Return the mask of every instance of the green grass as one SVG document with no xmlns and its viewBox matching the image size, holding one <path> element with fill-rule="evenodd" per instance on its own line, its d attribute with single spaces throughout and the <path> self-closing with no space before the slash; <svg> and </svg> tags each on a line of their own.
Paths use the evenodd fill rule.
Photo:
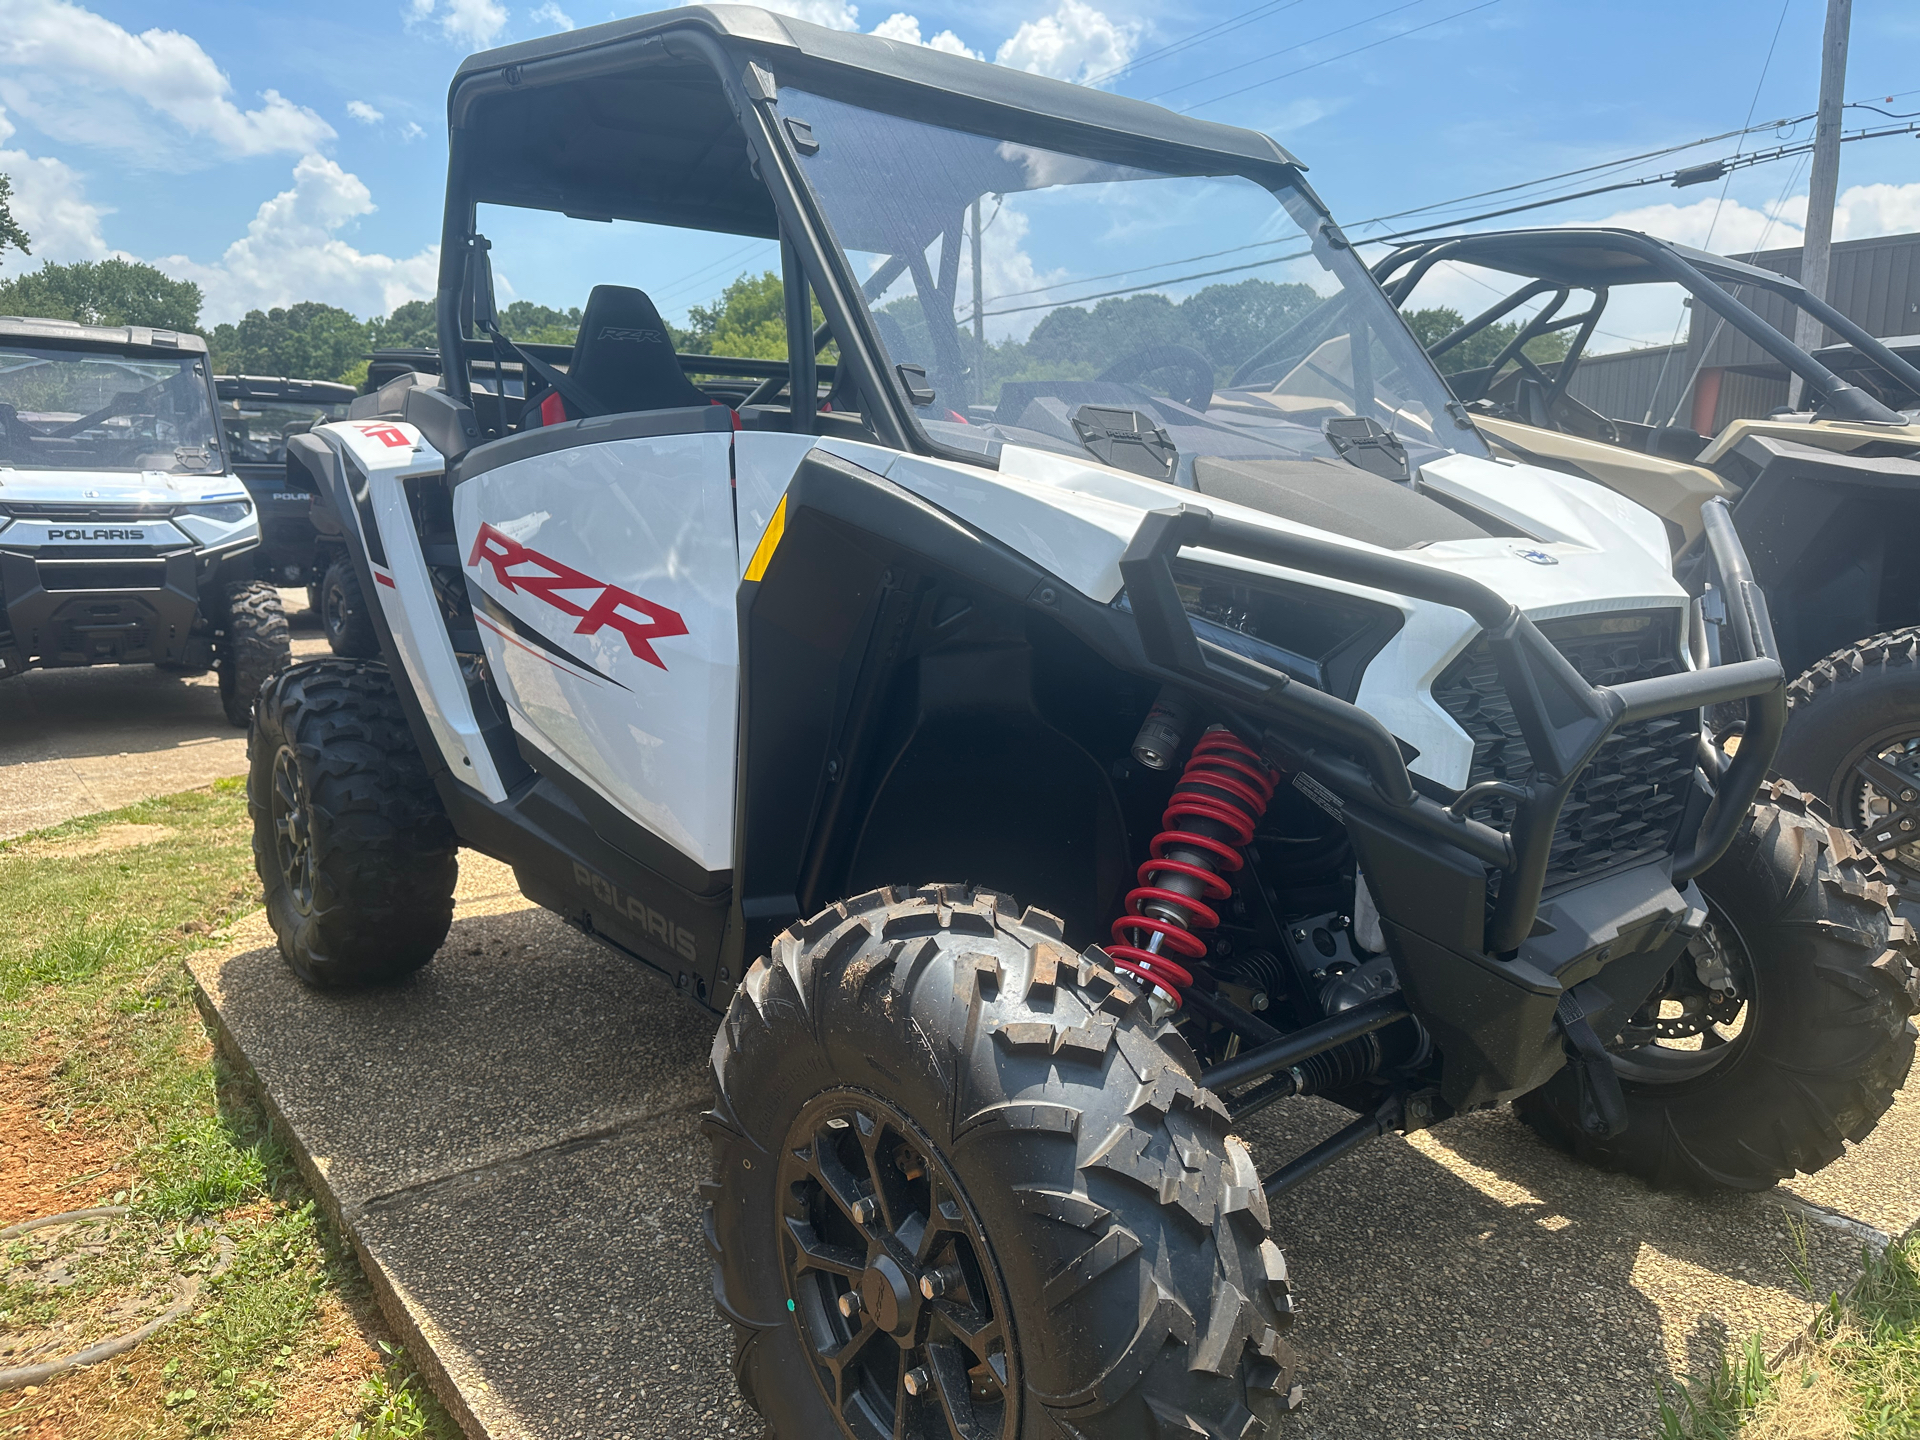
<svg viewBox="0 0 1920 1440">
<path fill-rule="evenodd" d="M 365 1305 L 365 1282 L 350 1252 L 321 1220 L 288 1158 L 249 1099 L 229 1082 L 211 1052 L 182 962 L 190 952 L 220 942 L 223 928 L 258 905 L 242 785 L 226 780 L 206 790 L 157 799 L 0 844 L 0 1066 L 53 1066 L 38 1100 L 40 1122 L 56 1132 L 74 1124 L 110 1137 L 134 1178 L 73 1189 L 65 1207 L 117 1201 L 169 1226 L 181 1250 L 212 1244 L 204 1230 L 217 1230 L 235 1246 L 231 1265 L 207 1285 L 193 1314 L 154 1336 L 125 1368 L 99 1367 L 62 1383 L 77 1387 L 121 1384 L 153 1392 L 104 1396 L 85 1433 L 193 1436 L 244 1435 L 280 1412 L 291 1380 L 342 1342 L 327 1336 L 323 1310 Z M 351 1398 L 359 1416 L 344 1433 L 365 1437 L 457 1436 L 458 1430 L 392 1354 L 366 1393 Z M 74 853 L 105 826 L 160 825 L 172 832 L 155 843 L 90 855 Z M 0 1309 L 42 1303 L 8 1293 Z"/>
<path fill-rule="evenodd" d="M 1808 1437 L 1844 1437 L 1848 1440 L 1920 1440 L 1920 1228 L 1878 1255 L 1862 1250 L 1863 1277 L 1844 1295 L 1832 1294 L 1813 1321 L 1806 1344 L 1787 1356 L 1779 1372 L 1770 1369 L 1758 1335 L 1749 1339 L 1737 1354 L 1723 1353 L 1712 1373 L 1663 1386 L 1659 1399 L 1660 1440 L 1804 1440 Z M 1795 1267 L 1805 1283 L 1804 1266 Z"/>
</svg>

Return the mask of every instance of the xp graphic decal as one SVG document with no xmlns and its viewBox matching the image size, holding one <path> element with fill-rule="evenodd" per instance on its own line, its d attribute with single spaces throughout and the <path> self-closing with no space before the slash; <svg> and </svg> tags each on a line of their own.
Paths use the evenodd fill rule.
<svg viewBox="0 0 1920 1440">
<path fill-rule="evenodd" d="M 499 584 L 509 592 L 529 595 L 578 620 L 575 634 L 592 635 L 609 626 L 620 633 L 635 657 L 664 670 L 668 668 L 653 647 L 651 641 L 688 634 L 688 628 L 678 612 L 591 577 L 530 548 L 483 521 L 465 565 L 470 569 L 489 566 Z M 590 605 L 582 606 L 560 592 L 598 591 Z"/>
</svg>

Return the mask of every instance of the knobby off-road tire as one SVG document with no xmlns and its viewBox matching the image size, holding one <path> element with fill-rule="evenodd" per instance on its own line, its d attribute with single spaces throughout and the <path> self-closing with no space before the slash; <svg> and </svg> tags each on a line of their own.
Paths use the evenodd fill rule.
<svg viewBox="0 0 1920 1440">
<path fill-rule="evenodd" d="M 841 903 L 784 933 L 746 975 L 712 1047 L 717 1102 L 707 1118 L 715 1175 L 703 1188 L 717 1308 L 737 1328 L 736 1377 L 780 1440 L 901 1435 L 1134 1439 L 1267 1436 L 1298 1397 L 1286 1340 L 1293 1302 L 1257 1172 L 1179 1035 L 1152 1023 L 1143 1002 L 1096 950 L 1079 957 L 1062 945 L 1060 921 L 989 892 L 956 885 L 878 890 Z"/>
<path fill-rule="evenodd" d="M 379 663 L 321 658 L 286 670 L 267 683 L 249 740 L 249 800 L 256 867 L 265 888 L 267 913 L 282 953 L 299 978 L 315 986 L 344 987 L 396 980 L 427 964 L 450 929 L 457 868 L 455 836 L 419 753 L 387 670 Z"/>
<path fill-rule="evenodd" d="M 254 702 L 266 680 L 292 662 L 290 632 L 277 589 L 263 581 L 247 581 L 229 587 L 221 600 L 221 634 L 217 644 L 219 691 L 226 720 L 238 729 L 248 727 Z"/>
<path fill-rule="evenodd" d="M 1789 718 L 1774 768 L 1823 802 L 1839 823 L 1870 842 L 1888 828 L 1872 825 L 1860 764 L 1885 755 L 1890 769 L 1912 776 L 1908 791 L 1920 791 L 1920 627 L 1911 627 L 1867 638 L 1818 661 L 1788 687 Z M 1893 832 L 1897 848 L 1879 850 L 1881 858 L 1903 887 L 1920 894 L 1920 814 L 1910 809 L 1901 819 L 1914 826 L 1912 832 Z M 1889 783 L 1872 787 L 1883 800 L 1897 800 L 1901 790 L 1888 797 Z"/>
<path fill-rule="evenodd" d="M 321 585 L 319 609 L 323 631 L 333 655 L 346 658 L 371 658 L 379 656 L 379 642 L 371 614 L 364 600 L 358 576 L 347 558 L 335 559 L 329 567 Z"/>
<path fill-rule="evenodd" d="M 1699 881 L 1723 947 L 1731 946 L 1746 1006 L 1739 1028 L 1705 1071 L 1652 1083 L 1620 1052 L 1615 1055 L 1631 1123 L 1621 1135 L 1600 1141 L 1582 1130 L 1574 1076 L 1566 1069 L 1515 1106 L 1540 1135 L 1585 1161 L 1672 1188 L 1761 1190 L 1800 1172 L 1817 1172 L 1871 1133 L 1908 1075 L 1916 1051 L 1913 1015 L 1920 1006 L 1909 924 L 1891 912 L 1882 868 L 1791 784 L 1776 780 L 1764 788 L 1733 846 Z"/>
</svg>

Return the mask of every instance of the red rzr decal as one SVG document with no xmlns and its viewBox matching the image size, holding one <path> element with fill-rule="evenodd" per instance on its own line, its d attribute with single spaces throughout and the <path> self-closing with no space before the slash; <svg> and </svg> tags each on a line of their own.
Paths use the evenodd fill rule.
<svg viewBox="0 0 1920 1440">
<path fill-rule="evenodd" d="M 414 442 L 402 431 L 392 424 L 378 423 L 364 423 L 355 426 L 365 437 L 379 441 L 389 448 L 411 448 Z"/>
<path fill-rule="evenodd" d="M 679 613 L 590 577 L 516 541 L 489 524 L 482 523 L 466 567 L 490 566 L 498 582 L 508 591 L 526 593 L 579 620 L 574 633 L 592 636 L 608 626 L 622 633 L 635 657 L 663 669 L 667 668 L 649 642 L 690 633 Z M 588 590 L 600 592 L 590 605 L 583 607 L 558 592 Z M 541 573 L 509 573 L 519 567 L 538 566 Z"/>
</svg>

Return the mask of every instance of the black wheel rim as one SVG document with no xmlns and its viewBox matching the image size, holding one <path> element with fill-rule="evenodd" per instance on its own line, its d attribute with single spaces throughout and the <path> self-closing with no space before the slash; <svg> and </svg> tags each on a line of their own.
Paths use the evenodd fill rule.
<svg viewBox="0 0 1920 1440">
<path fill-rule="evenodd" d="M 789 1313 L 830 1408 L 855 1440 L 997 1440 L 1015 1433 L 1019 1382 L 1004 1290 L 976 1215 L 948 1167 L 918 1127 L 891 1105 L 866 1092 L 836 1091 L 814 1098 L 794 1121 L 779 1165 L 779 1239 Z"/>
<path fill-rule="evenodd" d="M 1745 1047 L 1753 1033 L 1761 1000 L 1748 947 L 1737 927 L 1709 901 L 1709 921 L 1699 936 L 1693 939 L 1655 993 L 1630 1020 L 1610 1049 L 1616 1071 L 1623 1081 L 1656 1086 L 1686 1083 L 1731 1063 Z"/>
<path fill-rule="evenodd" d="M 1908 877 L 1920 878 L 1920 733 L 1896 733 L 1869 741 L 1849 764 L 1837 807 L 1843 821 L 1866 849 L 1905 872 Z"/>
<path fill-rule="evenodd" d="M 313 898 L 313 856 L 309 799 L 297 758 L 290 748 L 282 746 L 276 755 L 273 774 L 271 812 L 275 835 L 276 858 L 295 910 L 303 915 L 311 913 Z"/>
<path fill-rule="evenodd" d="M 324 589 L 322 619 L 325 634 L 331 639 L 339 637 L 343 632 L 350 617 L 348 604 L 342 586 L 330 585 Z"/>
</svg>

